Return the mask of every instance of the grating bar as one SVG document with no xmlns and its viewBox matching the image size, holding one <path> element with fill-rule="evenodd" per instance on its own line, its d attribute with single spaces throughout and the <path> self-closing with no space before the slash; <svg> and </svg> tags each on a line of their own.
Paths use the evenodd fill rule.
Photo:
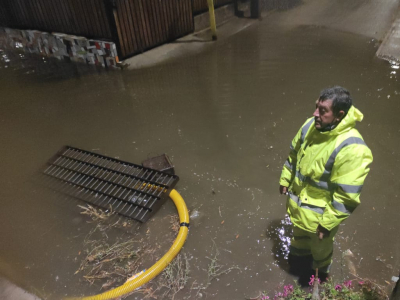
<svg viewBox="0 0 400 300">
<path fill-rule="evenodd" d="M 141 177 L 130 173 L 133 167 L 130 167 L 130 169 L 128 172 L 124 172 L 111 169 L 112 168 L 107 167 L 110 162 L 107 164 L 103 166 L 96 166 L 97 165 L 89 162 L 83 162 L 80 160 L 76 158 L 70 157 L 63 154 L 60 156 L 62 157 L 73 160 L 80 163 L 84 163 L 88 165 L 95 166 L 99 168 L 105 170 L 113 171 L 113 172 L 125 175 L 127 175 L 130 177 L 134 178 L 141 179 Z M 167 184 L 163 184 L 155 181 L 150 180 L 146 180 L 150 183 L 153 184 L 157 184 L 161 186 L 168 187 L 168 185 Z"/>
<path fill-rule="evenodd" d="M 153 193 L 149 193 L 145 187 L 153 186 L 145 181 L 139 179 L 139 178 L 128 180 L 132 178 L 123 176 L 121 177 L 127 179 L 122 183 L 117 182 L 113 181 L 109 181 L 113 178 L 108 175 L 115 174 L 111 171 L 103 172 L 95 172 L 92 174 L 86 173 L 85 169 L 81 171 L 81 167 L 77 170 L 71 167 L 63 166 L 51 164 L 56 167 L 74 172 L 76 174 L 82 175 L 101 180 L 102 182 L 116 185 L 125 188 L 131 188 L 133 187 L 138 188 L 143 187 L 142 192 L 143 194 L 147 194 L 153 196 L 154 196 L 156 191 L 160 191 L 156 194 L 158 196 L 167 189 L 167 185 L 161 185 L 156 189 L 153 188 Z M 95 171 L 99 171 L 99 168 L 95 167 Z M 130 182 L 126 185 L 125 184 L 129 181 Z M 106 179 L 110 177 L 110 180 Z M 53 174 L 48 174 L 51 175 Z"/>
<path fill-rule="evenodd" d="M 134 192 L 133 193 L 127 200 L 125 196 L 124 199 L 120 198 L 116 195 L 119 190 L 113 195 L 113 191 L 115 190 L 116 185 L 109 185 L 109 186 L 108 190 L 110 187 L 114 187 L 113 188 L 110 193 L 102 192 L 97 190 L 93 188 L 94 184 L 90 185 L 93 179 L 89 181 L 90 182 L 86 184 L 82 184 L 76 183 L 72 180 L 67 179 L 62 177 L 58 177 L 53 175 L 50 176 L 52 176 L 63 181 L 64 182 L 83 188 L 88 191 L 95 192 L 96 194 L 100 194 L 109 197 L 113 199 L 118 200 L 129 202 L 131 202 L 140 206 L 151 208 L 151 206 L 145 206 L 141 204 L 143 203 L 136 203 L 137 197 L 135 199 L 134 194 L 135 196 L 134 190 L 130 190 Z M 150 196 L 149 195 L 149 199 L 144 201 L 146 205 L 146 203 L 147 203 L 154 198 Z M 67 173 L 68 177 L 71 173 Z M 147 199 L 143 197 L 139 199 Z M 141 194 L 143 193 L 138 192 Z"/>
<path fill-rule="evenodd" d="M 127 162 L 117 159 L 109 157 L 96 153 L 94 153 L 80 149 L 68 146 L 66 146 L 66 150 L 63 154 L 69 153 L 73 153 L 69 155 L 77 155 L 76 157 L 80 156 L 85 158 L 85 154 L 91 157 L 91 158 L 95 158 L 99 160 L 102 159 L 108 160 L 116 164 L 121 165 L 132 166 L 140 172 L 135 175 L 142 177 L 151 172 L 155 175 L 150 179 L 148 174 L 146 179 L 150 181 L 155 181 L 155 183 L 169 185 L 174 177 L 176 180 L 179 176 L 172 176 L 169 174 L 164 173 L 156 170 L 143 167 L 142 166 Z M 143 175 L 139 174 L 143 171 Z"/>
<path fill-rule="evenodd" d="M 49 161 L 47 166 L 44 171 L 45 174 L 71 186 L 75 196 L 83 200 L 104 208 L 111 209 L 119 214 L 127 216 L 145 223 L 166 200 L 170 190 L 173 188 L 179 179 L 178 176 L 169 174 L 123 161 L 69 146 L 65 146 Z"/>
</svg>

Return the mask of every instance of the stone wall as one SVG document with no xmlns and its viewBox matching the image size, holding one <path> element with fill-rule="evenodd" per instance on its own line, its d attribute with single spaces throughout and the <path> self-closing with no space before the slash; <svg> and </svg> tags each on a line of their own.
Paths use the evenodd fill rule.
<svg viewBox="0 0 400 300">
<path fill-rule="evenodd" d="M 48 57 L 54 57 L 61 60 L 64 59 L 89 64 L 97 65 L 105 67 L 116 67 L 119 61 L 115 43 L 106 41 L 87 39 L 88 38 L 58 33 L 50 33 L 33 30 L 20 30 L 0 27 L 0 48 L 15 49 L 22 50 L 29 53 L 36 53 Z"/>
</svg>

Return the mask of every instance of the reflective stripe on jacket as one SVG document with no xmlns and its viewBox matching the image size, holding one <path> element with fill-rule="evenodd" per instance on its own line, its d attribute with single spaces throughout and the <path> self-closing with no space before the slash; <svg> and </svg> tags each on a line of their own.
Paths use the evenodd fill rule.
<svg viewBox="0 0 400 300">
<path fill-rule="evenodd" d="M 371 163 L 373 159 L 371 151 L 366 145 L 361 135 L 355 128 L 355 122 L 363 120 L 363 115 L 359 110 L 352 106 L 347 114 L 334 130 L 326 132 L 319 132 L 314 125 L 314 118 L 308 119 L 300 129 L 291 144 L 289 157 L 284 164 L 279 184 L 290 188 L 287 206 L 287 211 L 295 225 L 307 231 L 314 232 L 319 224 L 330 231 L 349 216 L 360 203 L 360 194 Z"/>
</svg>

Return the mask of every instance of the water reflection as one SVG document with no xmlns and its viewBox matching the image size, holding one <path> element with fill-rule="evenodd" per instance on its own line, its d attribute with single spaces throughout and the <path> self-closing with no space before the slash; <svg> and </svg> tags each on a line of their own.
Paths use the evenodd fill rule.
<svg viewBox="0 0 400 300">
<path fill-rule="evenodd" d="M 398 62 L 391 60 L 390 63 L 392 69 L 399 69 L 400 65 L 399 67 L 400 64 Z"/>
<path fill-rule="evenodd" d="M 267 235 L 273 242 L 272 253 L 277 264 L 283 269 L 287 269 L 288 265 L 287 261 L 289 257 L 291 238 L 292 236 L 292 224 L 288 215 L 284 215 L 286 216 L 281 220 L 273 220 L 267 230 Z"/>
</svg>

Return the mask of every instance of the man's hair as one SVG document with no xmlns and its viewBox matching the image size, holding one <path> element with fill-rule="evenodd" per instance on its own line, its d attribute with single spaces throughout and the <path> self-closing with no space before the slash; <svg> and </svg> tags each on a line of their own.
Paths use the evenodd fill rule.
<svg viewBox="0 0 400 300">
<path fill-rule="evenodd" d="M 322 91 L 321 92 L 319 99 L 319 101 L 332 100 L 332 108 L 334 115 L 337 115 L 341 110 L 345 111 L 345 116 L 350 108 L 351 108 L 352 104 L 352 99 L 350 95 L 349 91 L 342 87 L 338 86 L 332 86 L 334 87 L 327 88 Z"/>
</svg>

